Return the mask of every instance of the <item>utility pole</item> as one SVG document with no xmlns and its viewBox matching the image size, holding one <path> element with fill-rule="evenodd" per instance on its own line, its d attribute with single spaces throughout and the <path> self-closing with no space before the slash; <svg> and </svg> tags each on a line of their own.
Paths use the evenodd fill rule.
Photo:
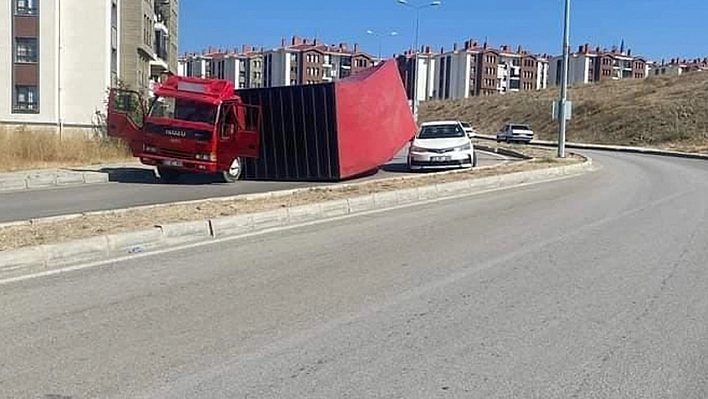
<svg viewBox="0 0 708 399">
<path fill-rule="evenodd" d="M 561 90 L 561 97 L 559 103 L 559 116 L 560 122 L 558 142 L 558 158 L 566 158 L 565 148 L 566 142 L 567 113 L 568 81 L 569 58 L 570 46 L 570 0 L 565 0 L 565 13 L 564 22 L 563 45 L 562 75 Z"/>
<path fill-rule="evenodd" d="M 381 34 L 375 31 L 371 30 L 367 30 L 367 34 L 370 35 L 375 36 L 378 40 L 378 61 L 381 62 L 382 60 L 382 43 L 384 38 L 397 36 L 399 32 L 393 31 L 392 31 L 386 34 Z"/>
<path fill-rule="evenodd" d="M 418 61 L 419 59 L 418 55 L 419 35 L 420 10 L 431 7 L 437 7 L 441 5 L 442 1 L 434 1 L 420 5 L 414 5 L 409 2 L 409 0 L 398 0 L 398 3 L 404 6 L 412 8 L 415 10 L 415 21 L 414 58 L 414 78 L 412 96 L 413 94 L 412 105 L 412 112 L 414 116 L 417 116 L 417 102 L 418 92 L 417 88 L 418 84 L 418 70 L 419 65 Z"/>
</svg>

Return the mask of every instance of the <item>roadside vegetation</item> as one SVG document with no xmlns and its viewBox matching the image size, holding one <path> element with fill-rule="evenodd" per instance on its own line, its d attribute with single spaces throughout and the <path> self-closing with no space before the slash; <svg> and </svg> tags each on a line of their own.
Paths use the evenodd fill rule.
<svg viewBox="0 0 708 399">
<path fill-rule="evenodd" d="M 34 131 L 28 127 L 13 129 L 0 127 L 0 168 L 0 172 L 34 169 L 76 166 L 128 160 L 132 158 L 128 148 L 119 140 L 104 138 L 91 138 L 80 136 L 73 136 L 61 138 L 55 134 Z"/>
<path fill-rule="evenodd" d="M 568 141 L 588 143 L 640 146 L 698 152 L 708 152 L 708 72 L 695 72 L 676 77 L 651 78 L 642 80 L 616 81 L 570 87 L 569 97 L 573 102 L 573 117 L 568 126 Z M 421 109 L 421 120 L 425 121 L 455 118 L 471 122 L 482 134 L 496 134 L 503 124 L 509 122 L 530 124 L 538 139 L 553 140 L 557 139 L 557 122 L 551 120 L 551 105 L 559 94 L 556 88 L 541 91 L 517 93 L 460 100 L 426 102 Z"/>
</svg>

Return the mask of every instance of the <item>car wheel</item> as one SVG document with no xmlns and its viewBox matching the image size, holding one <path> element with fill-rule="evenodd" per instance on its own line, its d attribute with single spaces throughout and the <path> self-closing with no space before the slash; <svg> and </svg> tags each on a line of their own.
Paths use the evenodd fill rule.
<svg viewBox="0 0 708 399">
<path fill-rule="evenodd" d="M 160 179 L 162 182 L 170 184 L 178 182 L 183 172 L 175 169 L 160 167 L 157 168 Z"/>
<path fill-rule="evenodd" d="M 222 177 L 225 183 L 232 183 L 237 181 L 241 179 L 243 170 L 243 163 L 240 157 L 236 157 L 232 162 L 228 170 L 222 172 Z"/>
</svg>

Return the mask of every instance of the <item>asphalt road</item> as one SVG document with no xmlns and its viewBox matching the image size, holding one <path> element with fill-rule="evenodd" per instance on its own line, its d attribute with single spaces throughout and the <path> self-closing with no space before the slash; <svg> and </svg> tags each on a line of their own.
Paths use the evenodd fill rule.
<svg viewBox="0 0 708 399">
<path fill-rule="evenodd" d="M 633 155 L 592 153 L 602 170 L 585 176 L 325 223 L 42 278 L 0 285 L 0 397 L 11 398 L 630 398 L 708 398 L 708 163 Z"/>
<path fill-rule="evenodd" d="M 212 177 L 195 175 L 183 180 L 182 184 L 168 185 L 157 182 L 151 169 L 143 168 L 136 168 L 132 170 L 121 170 L 121 181 L 102 184 L 34 190 L 28 190 L 0 193 L 0 223 L 75 213 L 125 208 L 127 207 L 211 198 L 324 185 L 323 183 L 249 181 L 243 181 L 232 184 L 217 183 Z M 359 181 L 379 179 L 409 174 L 406 165 L 405 155 L 400 155 L 375 174 L 354 180 Z M 504 157 L 479 151 L 480 166 L 496 164 L 505 161 Z"/>
</svg>

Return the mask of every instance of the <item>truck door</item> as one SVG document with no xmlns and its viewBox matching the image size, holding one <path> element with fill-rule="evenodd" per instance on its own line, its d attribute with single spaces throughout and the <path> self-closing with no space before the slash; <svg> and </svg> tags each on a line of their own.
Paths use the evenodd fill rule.
<svg viewBox="0 0 708 399">
<path fill-rule="evenodd" d="M 258 158 L 260 154 L 261 126 L 261 107 L 243 105 L 239 101 L 235 100 L 233 101 L 227 101 L 222 104 L 222 109 L 220 114 L 218 130 L 219 130 L 219 140 L 217 150 L 218 163 L 223 167 L 227 167 L 236 158 L 242 157 L 249 158 Z"/>
<path fill-rule="evenodd" d="M 118 89 L 111 89 L 109 97 L 107 123 L 107 132 L 109 136 L 118 137 L 129 141 L 134 138 L 139 136 L 142 130 L 145 113 L 144 103 L 140 94 L 134 91 Z"/>
</svg>

